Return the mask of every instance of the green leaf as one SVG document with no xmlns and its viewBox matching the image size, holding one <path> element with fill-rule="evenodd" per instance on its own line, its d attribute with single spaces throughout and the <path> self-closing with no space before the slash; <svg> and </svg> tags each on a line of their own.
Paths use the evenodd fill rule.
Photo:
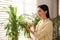
<svg viewBox="0 0 60 40">
<path fill-rule="evenodd" d="M 27 30 L 24 31 L 24 36 L 29 38 L 30 36 L 30 32 Z"/>
</svg>

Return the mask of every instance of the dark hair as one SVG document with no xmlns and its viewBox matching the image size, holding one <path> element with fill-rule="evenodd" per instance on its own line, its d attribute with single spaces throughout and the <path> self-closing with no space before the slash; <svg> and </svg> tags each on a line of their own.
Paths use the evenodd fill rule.
<svg viewBox="0 0 60 40">
<path fill-rule="evenodd" d="M 50 18 L 49 13 L 49 9 L 47 5 L 43 4 L 44 5 L 39 5 L 38 8 L 40 8 L 44 11 L 47 11 L 46 16 L 48 18 Z"/>
</svg>

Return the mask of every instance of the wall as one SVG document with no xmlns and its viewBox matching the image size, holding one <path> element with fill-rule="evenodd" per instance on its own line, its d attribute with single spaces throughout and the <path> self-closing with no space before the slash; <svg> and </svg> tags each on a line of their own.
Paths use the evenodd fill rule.
<svg viewBox="0 0 60 40">
<path fill-rule="evenodd" d="M 60 14 L 60 0 L 59 1 L 59 16 Z M 60 35 L 60 25 L 59 27 L 59 37 Z"/>
<path fill-rule="evenodd" d="M 59 16 L 60 14 L 60 0 L 59 1 Z"/>
</svg>

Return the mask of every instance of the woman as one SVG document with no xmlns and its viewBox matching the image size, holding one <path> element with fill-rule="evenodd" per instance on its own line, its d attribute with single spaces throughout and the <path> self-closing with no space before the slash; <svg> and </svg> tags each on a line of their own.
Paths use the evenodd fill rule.
<svg viewBox="0 0 60 40">
<path fill-rule="evenodd" d="M 52 40 L 53 28 L 53 24 L 51 20 L 49 18 L 49 10 L 47 5 L 39 5 L 37 8 L 37 10 L 38 14 L 41 19 L 38 23 L 36 27 L 36 30 L 35 28 L 33 32 L 30 28 L 29 31 L 35 36 L 35 40 Z M 34 26 L 32 25 L 34 24 L 30 23 L 31 26 Z"/>
</svg>

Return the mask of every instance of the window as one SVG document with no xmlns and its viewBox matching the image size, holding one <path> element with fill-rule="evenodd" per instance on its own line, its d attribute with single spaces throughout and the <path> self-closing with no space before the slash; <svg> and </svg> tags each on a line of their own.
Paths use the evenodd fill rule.
<svg viewBox="0 0 60 40">
<path fill-rule="evenodd" d="M 7 22 L 8 15 L 5 11 L 9 10 L 7 8 L 6 10 L 2 7 L 8 7 L 10 5 L 11 1 L 12 0 L 0 0 L 0 40 L 7 40 L 6 33 L 5 29 L 4 31 L 4 26 Z"/>
<path fill-rule="evenodd" d="M 13 2 L 15 3 L 12 5 L 17 6 L 18 10 L 17 16 L 18 15 L 19 15 L 23 13 L 31 13 L 29 14 L 37 12 L 36 11 L 36 0 L 14 0 Z"/>
</svg>

